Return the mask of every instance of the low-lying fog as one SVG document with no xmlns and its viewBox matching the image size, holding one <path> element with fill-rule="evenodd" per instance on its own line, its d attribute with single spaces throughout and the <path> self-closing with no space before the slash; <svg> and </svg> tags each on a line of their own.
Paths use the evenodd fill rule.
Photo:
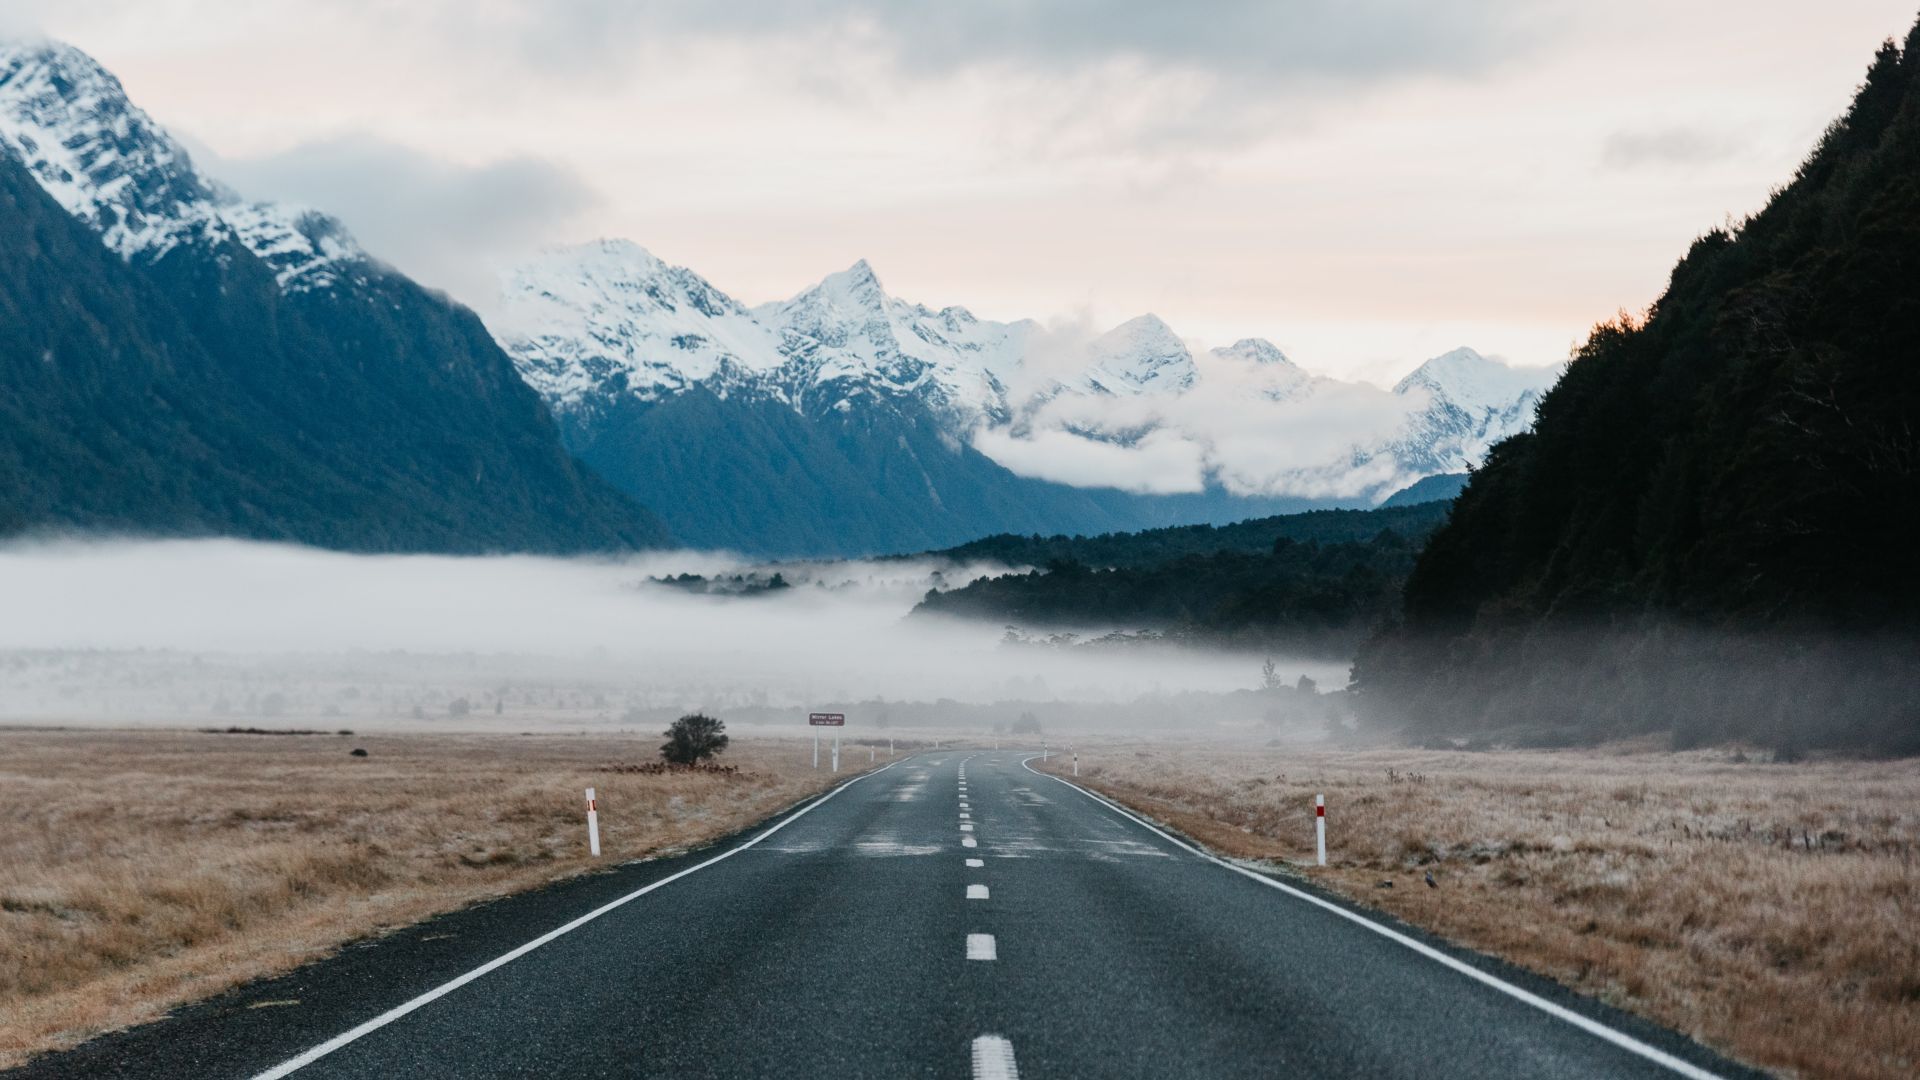
<svg viewBox="0 0 1920 1080">
<path fill-rule="evenodd" d="M 939 721 L 956 710 L 929 704 L 1081 703 L 1071 711 L 1083 723 L 1104 703 L 1129 716 L 1155 715 L 1154 702 L 1166 702 L 1168 713 L 1217 711 L 1205 702 L 1260 686 L 1262 656 L 1149 645 L 1107 649 L 1004 645 L 1002 625 L 906 617 L 919 598 L 938 581 L 956 585 L 999 566 L 957 568 L 912 561 L 794 563 L 777 568 L 792 587 L 742 596 L 712 595 L 652 580 L 677 574 L 732 575 L 752 567 L 722 554 L 654 553 L 619 560 L 355 555 L 226 540 L 152 542 L 17 542 L 0 548 L 0 720 L 48 722 L 290 723 L 302 720 L 489 725 L 645 723 L 677 710 L 705 707 L 742 722 L 776 722 L 813 708 L 859 708 L 899 724 Z M 1345 664 L 1274 657 L 1284 681 L 1308 675 L 1326 689 L 1345 683 Z"/>
</svg>

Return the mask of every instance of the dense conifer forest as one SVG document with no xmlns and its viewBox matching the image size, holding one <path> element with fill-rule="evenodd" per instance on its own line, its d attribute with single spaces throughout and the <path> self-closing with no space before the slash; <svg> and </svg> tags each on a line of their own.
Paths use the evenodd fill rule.
<svg viewBox="0 0 1920 1080">
<path fill-rule="evenodd" d="M 1539 408 L 1535 429 L 1496 446 L 1410 573 L 1401 620 L 1365 648 L 1356 667 L 1357 695 L 1375 726 L 1419 734 L 1499 733 L 1546 742 L 1670 729 L 1679 743 L 1749 737 L 1787 748 L 1833 745 L 1885 751 L 1920 752 L 1920 580 L 1912 539 L 1920 484 L 1920 28 L 1902 46 L 1890 41 L 1877 53 L 1849 111 L 1831 126 L 1789 184 L 1739 227 L 1706 232 L 1676 266 L 1666 291 L 1644 316 L 1624 314 L 1596 329 Z"/>
</svg>

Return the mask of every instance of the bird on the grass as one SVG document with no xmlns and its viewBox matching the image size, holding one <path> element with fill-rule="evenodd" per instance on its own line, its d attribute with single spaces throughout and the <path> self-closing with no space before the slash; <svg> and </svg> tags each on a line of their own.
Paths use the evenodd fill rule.
<svg viewBox="0 0 1920 1080">
<path fill-rule="evenodd" d="M 1437 881 L 1430 870 L 1425 872 L 1425 883 L 1431 888 L 1437 888 Z"/>
</svg>

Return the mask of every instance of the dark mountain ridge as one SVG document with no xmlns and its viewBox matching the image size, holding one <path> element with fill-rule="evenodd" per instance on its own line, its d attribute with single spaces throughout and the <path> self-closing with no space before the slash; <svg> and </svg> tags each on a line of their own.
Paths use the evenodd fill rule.
<svg viewBox="0 0 1920 1080">
<path fill-rule="evenodd" d="M 114 81 L 78 53 L 50 47 L 11 52 L 0 82 L 38 77 L 46 89 L 28 103 L 63 122 L 63 151 L 99 140 L 87 181 L 117 184 L 118 202 L 96 202 L 89 217 L 59 204 L 15 147 L 0 142 L 0 536 L 31 532 L 244 537 L 364 551 L 605 551 L 661 543 L 666 535 L 656 518 L 570 459 L 546 410 L 472 313 L 363 256 L 326 263 L 324 284 L 296 289 L 221 222 L 160 218 L 162 210 L 197 207 L 216 196 L 172 145 L 156 145 Z M 175 242 L 121 253 L 103 238 L 157 228 L 156 221 L 177 229 Z M 312 214 L 300 221 L 315 249 L 325 245 L 329 220 Z M 159 166 L 109 177 L 106 171 L 144 154 Z M 53 184 L 72 179 L 57 159 L 34 166 Z M 25 135 L 21 147 L 45 148 Z"/>
<path fill-rule="evenodd" d="M 1539 408 L 1535 429 L 1495 446 L 1416 565 L 1405 590 L 1404 622 L 1369 645 L 1356 667 L 1356 685 L 1375 723 L 1416 733 L 1517 733 L 1529 739 L 1589 739 L 1647 730 L 1674 730 L 1678 742 L 1753 737 L 1785 747 L 1828 745 L 1920 752 L 1920 581 L 1912 556 L 1914 508 L 1920 505 L 1920 67 L 1920 26 L 1902 48 L 1890 40 L 1878 53 L 1854 101 L 1783 190 L 1735 231 L 1713 230 L 1694 243 L 1644 320 L 1626 316 L 1599 326 Z"/>
</svg>

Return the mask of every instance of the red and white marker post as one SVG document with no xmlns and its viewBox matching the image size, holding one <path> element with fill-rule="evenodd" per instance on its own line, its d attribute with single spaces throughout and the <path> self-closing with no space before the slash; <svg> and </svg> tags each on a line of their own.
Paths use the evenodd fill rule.
<svg viewBox="0 0 1920 1080">
<path fill-rule="evenodd" d="M 596 789 L 589 786 L 586 790 L 587 810 L 587 818 L 590 852 L 592 856 L 597 857 L 601 854 L 600 838 L 597 822 L 597 808 Z"/>
<path fill-rule="evenodd" d="M 1317 865 L 1322 866 L 1327 865 L 1326 842 L 1326 819 L 1325 798 L 1324 794 L 1317 794 L 1315 800 L 1315 810 Z"/>
</svg>

